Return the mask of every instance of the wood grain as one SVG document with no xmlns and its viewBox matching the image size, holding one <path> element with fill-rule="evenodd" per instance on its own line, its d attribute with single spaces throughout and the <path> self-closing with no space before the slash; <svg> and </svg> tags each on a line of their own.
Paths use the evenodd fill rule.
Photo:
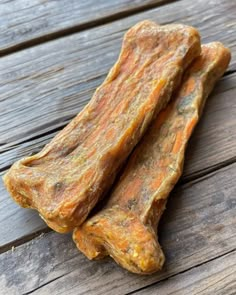
<svg viewBox="0 0 236 295">
<path fill-rule="evenodd" d="M 235 161 L 236 149 L 236 135 L 234 131 L 236 112 L 236 103 L 235 99 L 236 91 L 234 87 L 236 78 L 236 74 L 225 77 L 218 83 L 214 92 L 208 99 L 203 115 L 191 139 L 187 149 L 185 165 L 182 181 L 187 181 L 190 179 L 198 177 L 203 173 L 204 175 L 208 170 L 216 169 L 227 163 Z M 43 231 L 47 230 L 46 224 L 39 217 L 37 212 L 29 209 L 23 209 L 14 203 L 3 186 L 2 180 L 0 178 L 0 203 L 3 204 L 0 208 L 0 222 L 2 226 L 0 238 L 0 251 L 3 250 L 19 239 L 25 239 L 25 237 L 31 235 L 36 231 Z M 4 167 L 6 167 L 22 157 L 36 152 L 40 150 L 44 144 L 48 142 L 55 133 L 44 136 L 22 144 L 4 153 L 0 154 L 0 169 L 4 171 Z"/>
<path fill-rule="evenodd" d="M 23 209 L 19 207 L 19 205 L 14 202 L 7 193 L 3 185 L 1 175 L 0 176 L 0 222 L 1 226 L 0 245 L 0 253 L 13 245 L 7 245 L 13 241 L 14 241 L 14 245 L 18 245 L 18 240 L 26 236 L 31 236 L 38 231 L 42 231 L 43 230 L 47 231 L 47 227 L 44 222 L 35 211 L 28 209 Z"/>
<path fill-rule="evenodd" d="M 1 91 L 0 106 L 2 113 L 0 120 L 0 139 L 1 151 L 4 151 L 17 144 L 52 131 L 59 127 L 63 127 L 73 116 L 78 113 L 91 97 L 94 90 L 102 81 L 105 75 L 116 59 L 119 52 L 124 31 L 137 22 L 144 19 L 151 19 L 160 23 L 179 22 L 196 26 L 201 32 L 203 42 L 219 40 L 231 48 L 233 57 L 230 69 L 236 69 L 235 63 L 236 51 L 236 24 L 233 17 L 229 12 L 236 9 L 236 1 L 219 0 L 213 1 L 198 0 L 194 1 L 185 0 L 154 9 L 92 29 L 21 51 L 2 58 L 0 65 L 0 87 Z"/>
<path fill-rule="evenodd" d="M 69 235 L 61 235 L 51 232 L 0 255 L 0 289 L 3 294 L 95 294 L 122 294 L 143 289 L 136 294 L 207 294 L 235 294 L 235 248 L 236 244 L 235 193 L 236 164 L 232 164 L 201 178 L 199 176 L 234 161 L 236 156 L 235 112 L 236 53 L 235 16 L 236 2 L 224 0 L 205 1 L 201 0 L 183 0 L 112 22 L 116 18 L 122 17 L 170 1 L 146 0 L 96 1 L 96 6 L 91 6 L 92 0 L 69 1 L 22 0 L 5 0 L 0 2 L 0 55 L 30 46 L 32 47 L 1 58 L 0 69 L 0 171 L 4 171 L 13 162 L 23 156 L 39 151 L 43 145 L 77 113 L 81 110 L 91 97 L 95 89 L 103 80 L 115 60 L 120 49 L 123 34 L 130 26 L 143 19 L 151 19 L 159 23 L 178 22 L 196 26 L 201 32 L 203 42 L 219 40 L 232 49 L 232 60 L 229 71 L 230 75 L 224 77 L 217 85 L 213 94 L 208 100 L 203 117 L 194 133 L 188 149 L 183 181 L 197 179 L 176 188 L 170 199 L 160 227 L 160 241 L 168 258 L 163 271 L 153 276 L 142 277 L 127 273 L 110 260 L 99 262 L 90 262 L 77 251 Z M 47 231 L 46 226 L 35 211 L 22 209 L 11 200 L 0 181 L 0 219 L 1 225 L 0 252 L 27 241 L 40 231 Z M 32 45 L 73 33 L 72 35 L 36 46 Z M 86 30 L 86 26 L 91 27 L 97 25 L 102 26 Z M 103 22 L 110 22 L 103 26 Z"/>
<path fill-rule="evenodd" d="M 166 3 L 171 1 L 163 0 L 114 0 L 110 1 L 102 0 L 79 0 L 81 1 L 71 0 L 69 3 L 65 0 L 50 1 L 44 0 L 17 0 L 13 1 L 1 1 L 0 6 L 0 54 L 8 53 L 14 50 L 20 49 L 23 47 L 61 36 L 70 33 L 78 31 L 87 27 L 104 23 L 112 19 L 126 16 L 132 13 L 136 12 Z"/>
<path fill-rule="evenodd" d="M 182 179 L 185 181 L 194 177 L 198 177 L 201 173 L 205 173 L 211 169 L 215 169 L 227 161 L 236 161 L 236 133 L 234 132 L 236 121 L 236 103 L 234 98 L 236 94 L 236 87 L 234 86 L 236 81 L 236 74 L 233 75 L 224 77 L 217 85 L 215 89 L 208 99 L 206 103 L 202 117 L 195 130 L 187 148 L 184 171 Z"/>
<path fill-rule="evenodd" d="M 236 288 L 236 250 L 230 253 L 225 255 L 224 256 L 204 264 L 194 268 L 182 274 L 177 275 L 162 282 L 156 284 L 151 287 L 138 292 L 132 293 L 138 295 L 149 295 L 153 294 L 164 295 L 172 295 L 170 294 L 179 295 L 195 295 L 199 294 L 208 295 L 234 295 Z"/>
<path fill-rule="evenodd" d="M 190 142 L 188 150 L 183 178 L 185 179 L 195 175 L 199 171 L 203 171 L 208 168 L 219 164 L 233 158 L 236 154 L 236 135 L 234 131 L 236 112 L 236 103 L 234 97 L 236 94 L 236 73 L 224 77 L 217 83 L 215 89 L 208 99 L 204 111 L 203 115 L 198 125 Z M 58 132 L 53 132 L 38 138 L 21 143 L 0 154 L 0 171 L 3 171 L 12 165 L 16 161 L 23 157 L 39 152 L 45 144 L 49 142 L 56 134 Z"/>
<path fill-rule="evenodd" d="M 162 272 L 149 276 L 140 276 L 129 273 L 119 267 L 110 260 L 98 262 L 89 261 L 77 251 L 71 240 L 70 235 L 62 235 L 52 232 L 0 255 L 1 269 L 5 269 L 0 279 L 1 291 L 5 294 L 31 294 L 56 294 L 69 294 L 122 294 L 134 291 L 189 269 L 193 267 L 235 250 L 236 244 L 236 226 L 235 209 L 236 205 L 235 198 L 236 188 L 234 180 L 236 176 L 236 164 L 232 164 L 205 177 L 184 185 L 173 193 L 170 199 L 160 227 L 160 241 L 166 254 L 166 263 Z"/>
</svg>

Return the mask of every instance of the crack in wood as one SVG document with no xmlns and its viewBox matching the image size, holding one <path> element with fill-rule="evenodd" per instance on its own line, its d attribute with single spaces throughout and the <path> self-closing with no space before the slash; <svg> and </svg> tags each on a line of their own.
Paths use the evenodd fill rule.
<svg viewBox="0 0 236 295">
<path fill-rule="evenodd" d="M 23 295 L 27 295 L 31 294 L 45 286 L 63 277 L 67 275 L 68 273 L 64 274 L 63 274 L 43 284 L 33 290 L 27 292 L 22 294 Z"/>
</svg>

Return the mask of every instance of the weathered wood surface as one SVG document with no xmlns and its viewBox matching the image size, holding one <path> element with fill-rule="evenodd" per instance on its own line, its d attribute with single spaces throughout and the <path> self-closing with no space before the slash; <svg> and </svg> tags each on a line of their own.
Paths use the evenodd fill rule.
<svg viewBox="0 0 236 295">
<path fill-rule="evenodd" d="M 71 1 L 63 0 L 52 1 L 42 0 L 17 0 L 13 1 L 0 1 L 0 54 L 7 53 L 11 51 L 43 41 L 47 40 L 51 38 L 59 37 L 64 34 L 78 31 L 83 28 L 100 24 L 115 18 L 121 17 L 141 10 L 146 9 L 166 3 L 171 1 L 163 0 L 114 0 L 110 1 L 98 0 L 69 0 Z"/>
<path fill-rule="evenodd" d="M 23 209 L 18 206 L 9 196 L 6 191 L 1 178 L 2 174 L 0 174 L 0 225 L 1 223 L 0 230 L 0 253 L 4 251 L 7 248 L 12 247 L 11 243 L 8 247 L 8 244 L 14 241 L 13 245 L 17 245 L 19 240 L 27 235 L 28 239 L 38 232 L 43 230 L 47 231 L 47 228 L 44 222 L 38 215 L 35 211 L 28 209 Z"/>
<path fill-rule="evenodd" d="M 228 12 L 236 8 L 236 1 L 226 1 L 185 0 L 151 10 L 89 30 L 37 46 L 2 58 L 0 65 L 0 85 L 1 89 L 0 106 L 2 113 L 0 120 L 0 150 L 5 150 L 16 144 L 55 130 L 55 128 L 64 126 L 85 104 L 90 99 L 95 87 L 100 84 L 108 70 L 115 61 L 119 52 L 124 31 L 138 21 L 149 18 L 160 23 L 179 22 L 196 26 L 201 32 L 203 42 L 219 40 L 232 49 L 233 57 L 230 69 L 235 69 L 236 43 L 236 37 L 235 33 L 236 27 L 235 19 Z"/>
<path fill-rule="evenodd" d="M 185 168 L 182 181 L 171 195 L 160 229 L 160 240 L 167 257 L 166 265 L 163 271 L 151 276 L 141 277 L 128 273 L 120 268 L 111 260 L 99 262 L 90 262 L 77 251 L 69 235 L 61 235 L 51 232 L 39 238 L 33 239 L 38 233 L 49 230 L 34 210 L 22 209 L 10 199 L 0 180 L 0 253 L 15 245 L 22 245 L 0 255 L 0 293 L 7 294 L 99 294 L 124 294 L 129 292 L 140 294 L 221 294 L 235 294 L 235 253 L 236 239 L 235 196 L 236 156 L 235 109 L 236 83 L 236 24 L 235 20 L 236 2 L 224 0 L 207 1 L 203 0 L 182 0 L 157 8 L 151 9 L 172 0 L 129 0 L 113 1 L 97 0 L 95 6 L 91 6 L 92 0 L 84 1 L 5 0 L 0 2 L 0 55 L 26 48 L 20 51 L 1 58 L 0 69 L 0 169 L 2 173 L 17 159 L 38 151 L 75 115 L 81 110 L 91 97 L 95 89 L 104 79 L 109 69 L 115 61 L 119 52 L 123 35 L 130 26 L 143 19 L 150 19 L 162 24 L 172 22 L 179 22 L 195 26 L 201 31 L 203 43 L 218 40 L 231 48 L 232 60 L 227 76 L 223 77 L 208 100 L 203 116 L 195 131 L 188 148 Z M 47 42 L 40 45 L 32 46 L 41 42 Z M 147 11 L 138 13 L 142 8 Z"/>
<path fill-rule="evenodd" d="M 236 74 L 232 74 L 224 77 L 217 83 L 215 89 L 208 99 L 201 119 L 190 142 L 190 147 L 191 153 L 187 153 L 187 158 L 184 173 L 184 178 L 188 177 L 200 170 L 219 164 L 232 158 L 236 155 L 236 135 L 234 131 L 236 116 L 236 102 L 234 98 L 236 94 Z M 0 154 L 0 172 L 11 166 L 14 162 L 25 156 L 36 153 L 41 150 L 43 146 L 53 138 L 57 132 L 53 132 L 32 140 L 19 144 Z M 222 130 L 224 127 L 224 133 Z"/>
<path fill-rule="evenodd" d="M 88 261 L 82 254 L 77 251 L 69 235 L 62 235 L 52 232 L 7 252 L 0 255 L 1 269 L 5 269 L 0 279 L 1 291 L 5 294 L 48 294 L 123 294 L 134 291 L 189 269 L 193 267 L 235 250 L 236 244 L 236 222 L 235 213 L 236 203 L 235 199 L 236 189 L 234 181 L 236 176 L 236 164 L 232 164 L 205 177 L 184 185 L 176 190 L 170 199 L 160 227 L 160 241 L 166 254 L 166 264 L 162 272 L 149 276 L 141 276 L 128 273 L 110 260 L 99 262 Z"/>
<path fill-rule="evenodd" d="M 156 284 L 151 287 L 138 292 L 132 293 L 138 295 L 151 295 L 155 294 L 162 295 L 172 295 L 170 294 L 179 295 L 195 295 L 199 294 L 210 295 L 235 295 L 236 285 L 236 250 L 230 253 L 225 255 L 224 256 L 196 267 L 182 274 L 177 275 L 165 281 Z"/>
<path fill-rule="evenodd" d="M 187 181 L 211 170 L 236 160 L 236 135 L 235 131 L 236 115 L 236 88 L 232 89 L 236 80 L 236 75 L 230 75 L 225 77 L 218 83 L 214 92 L 208 99 L 203 115 L 194 133 L 187 151 L 185 165 L 182 180 Z M 14 203 L 3 186 L 2 180 L 0 180 L 0 203 L 4 204 L 0 208 L 0 221 L 2 228 L 0 238 L 0 249 L 12 244 L 16 244 L 18 240 L 33 234 L 36 231 L 45 231 L 47 227 L 45 223 L 39 217 L 37 212 L 29 209 L 23 209 Z M 1 154 L 0 155 L 0 169 L 3 169 L 22 157 L 40 150 L 45 143 L 49 141 L 55 133 L 21 144 L 17 147 Z"/>
</svg>

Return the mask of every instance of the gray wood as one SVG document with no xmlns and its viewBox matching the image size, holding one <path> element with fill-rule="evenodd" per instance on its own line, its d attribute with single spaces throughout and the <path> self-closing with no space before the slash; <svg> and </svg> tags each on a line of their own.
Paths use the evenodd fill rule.
<svg viewBox="0 0 236 295">
<path fill-rule="evenodd" d="M 203 115 L 190 141 L 186 159 L 186 163 L 183 178 L 185 179 L 194 176 L 199 172 L 218 165 L 233 158 L 236 154 L 236 135 L 234 131 L 236 112 L 236 102 L 234 98 L 236 95 L 236 73 L 224 77 L 217 83 L 215 89 L 208 99 L 204 111 Z M 18 144 L 7 151 L 0 154 L 0 171 L 5 169 L 12 165 L 16 161 L 24 157 L 40 151 L 46 143 L 47 143 L 54 137 L 57 132 L 53 132 L 44 136 Z"/>
<path fill-rule="evenodd" d="M 165 281 L 158 283 L 151 287 L 138 292 L 132 293 L 138 295 L 150 295 L 154 294 L 163 295 L 195 295 L 199 294 L 206 295 L 235 295 L 236 285 L 236 250 L 230 253 L 219 258 L 194 268 L 182 274 L 177 275 Z"/>
<path fill-rule="evenodd" d="M 236 94 L 236 74 L 227 76 L 217 83 L 215 89 L 208 99 L 206 103 L 202 117 L 196 128 L 190 141 L 187 149 L 183 179 L 185 181 L 213 169 L 216 169 L 224 163 L 231 162 L 236 160 L 236 135 L 235 131 L 236 119 L 236 102 L 235 98 Z"/>
<path fill-rule="evenodd" d="M 69 0 L 71 1 L 63 0 L 52 1 L 42 0 L 16 0 L 12 1 L 0 1 L 0 54 L 8 53 L 10 51 L 18 49 L 24 46 L 33 44 L 63 35 L 63 34 L 78 31 L 92 25 L 101 24 L 115 17 L 121 17 L 137 11 L 166 3 L 168 0 L 95 0 Z"/>
<path fill-rule="evenodd" d="M 104 76 L 115 61 L 119 52 L 124 31 L 137 22 L 149 18 L 160 23 L 179 22 L 196 26 L 201 31 L 203 42 L 219 40 L 223 42 L 231 48 L 233 57 L 230 69 L 235 69 L 236 55 L 236 23 L 231 11 L 236 10 L 236 2 L 224 0 L 209 1 L 201 0 L 183 0 L 138 14 L 121 20 L 50 42 L 1 58 L 0 69 L 0 87 L 1 91 L 0 102 L 1 115 L 0 120 L 0 150 L 6 150 L 16 144 L 55 130 L 55 128 L 64 126 L 73 116 L 81 110 L 91 97 L 94 90 L 103 80 Z"/>
<path fill-rule="evenodd" d="M 164 270 L 158 274 L 146 277 L 142 277 L 127 273 L 110 260 L 99 262 L 91 262 L 78 253 L 69 235 L 60 235 L 52 232 L 0 255 L 0 294 L 21 294 L 25 292 L 41 294 L 122 294 L 135 291 L 154 283 L 153 287 L 147 288 L 136 294 L 170 294 L 169 289 L 174 294 L 235 294 L 235 251 L 236 239 L 235 200 L 236 186 L 235 188 L 236 163 L 226 167 L 176 188 L 171 197 L 160 228 L 161 232 L 160 239 L 167 257 L 167 261 Z M 0 172 L 14 161 L 25 155 L 37 151 L 87 103 L 96 87 L 101 83 L 110 67 L 114 63 L 119 51 L 123 32 L 139 20 L 150 18 L 160 23 L 173 22 L 181 22 L 196 26 L 201 30 L 204 42 L 219 40 L 231 47 L 233 55 L 230 71 L 236 71 L 236 39 L 235 32 L 236 26 L 234 13 L 236 6 L 235 1 L 227 1 L 181 0 L 183 1 L 149 11 L 93 29 L 88 30 L 13 54 L 1 59 L 0 68 L 0 145 Z M 105 1 L 97 0 L 95 12 L 89 1 L 73 1 L 62 10 L 65 1 L 16 0 L 12 1 L 5 0 L 0 3 L 0 53 L 14 50 L 85 28 L 86 25 L 92 26 L 135 11 L 141 7 L 150 7 L 155 3 L 164 1 Z M 234 161 L 236 156 L 235 111 L 235 73 L 223 78 L 208 101 L 204 115 L 189 145 L 183 181 L 188 181 L 193 178 Z M 0 246 L 0 251 L 27 241 L 36 233 L 47 229 L 43 222 L 34 211 L 19 208 L 8 196 L 0 180 Z M 81 10 L 76 10 L 74 5 L 80 6 Z"/>
<path fill-rule="evenodd" d="M 209 97 L 202 117 L 190 141 L 190 144 L 187 150 L 185 165 L 182 181 L 187 181 L 211 170 L 216 169 L 230 162 L 235 161 L 236 151 L 236 136 L 235 131 L 236 103 L 235 99 L 236 93 L 236 88 L 232 88 L 235 84 L 236 74 L 224 77 L 217 85 L 213 95 Z M 45 231 L 47 228 L 44 222 L 41 220 L 36 212 L 29 209 L 23 209 L 16 204 L 10 197 L 3 186 L 2 180 L 0 180 L 0 203 L 3 204 L 0 208 L 0 222 L 1 226 L 0 245 L 0 251 L 15 243 L 16 240 L 23 239 L 37 231 Z M 0 155 L 0 169 L 6 167 L 22 157 L 30 154 L 39 151 L 45 143 L 49 141 L 55 133 L 21 144 L 17 147 L 1 154 Z"/>
<path fill-rule="evenodd" d="M 116 295 L 134 291 L 189 269 L 193 267 L 235 250 L 236 242 L 235 196 L 236 192 L 235 180 L 236 174 L 236 163 L 235 163 L 191 183 L 184 185 L 173 193 L 169 201 L 159 230 L 160 234 L 160 241 L 166 254 L 166 263 L 162 272 L 149 276 L 140 276 L 129 273 L 119 267 L 109 259 L 101 262 L 88 261 L 85 257 L 76 250 L 69 235 L 62 235 L 52 232 L 0 255 L 0 264 L 3 272 L 0 278 L 1 293 L 6 294 L 21 294 L 27 292 L 35 294 L 112 294 Z"/>
<path fill-rule="evenodd" d="M 1 175 L 0 176 L 0 234 L 0 253 L 13 245 L 9 244 L 11 245 L 7 245 L 13 241 L 15 246 L 21 238 L 27 236 L 26 240 L 36 232 L 39 231 L 47 231 L 47 227 L 44 222 L 35 211 L 28 209 L 23 209 L 12 200 L 6 191 L 3 185 Z"/>
</svg>

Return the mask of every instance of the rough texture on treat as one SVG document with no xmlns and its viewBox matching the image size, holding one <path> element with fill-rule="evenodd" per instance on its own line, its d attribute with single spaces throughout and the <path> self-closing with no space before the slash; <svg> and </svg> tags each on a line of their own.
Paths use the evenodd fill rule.
<svg viewBox="0 0 236 295">
<path fill-rule="evenodd" d="M 78 116 L 66 127 L 39 153 L 16 162 L 5 176 L 4 181 L 8 191 L 20 206 L 37 209 L 42 217 L 50 227 L 59 232 L 67 232 L 83 222 L 93 207 L 111 186 L 118 171 L 134 147 L 143 135 L 151 121 L 168 102 L 172 92 L 179 84 L 183 70 L 200 52 L 199 33 L 193 28 L 182 25 L 173 25 L 159 26 L 149 21 L 144 21 L 134 26 L 126 33 L 118 60 L 111 70 L 103 83 L 96 91 L 90 102 Z"/>
<path fill-rule="evenodd" d="M 205 102 L 215 83 L 224 73 L 230 61 L 230 51 L 218 42 L 214 42 L 202 46 L 202 54 L 191 65 L 184 75 L 182 85 L 168 106 L 163 110 L 152 124 L 132 154 L 124 171 L 114 189 L 105 208 L 100 212 L 86 221 L 82 226 L 74 230 L 73 238 L 78 248 L 90 259 L 97 259 L 109 255 L 123 267 L 134 273 L 147 274 L 160 270 L 164 262 L 164 255 L 158 242 L 157 233 L 157 226 L 165 207 L 168 195 L 178 180 L 182 172 L 185 150 L 189 139 L 201 115 Z"/>
</svg>

